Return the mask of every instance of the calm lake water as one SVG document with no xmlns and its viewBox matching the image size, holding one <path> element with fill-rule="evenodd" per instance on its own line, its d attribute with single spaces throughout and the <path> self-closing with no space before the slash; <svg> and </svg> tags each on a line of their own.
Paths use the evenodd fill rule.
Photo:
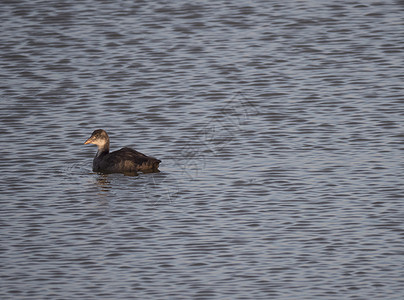
<svg viewBox="0 0 404 300">
<path fill-rule="evenodd" d="M 3 1 L 1 6 L 0 117 L 1 132 L 0 189 L 0 299 L 404 299 L 403 187 L 404 182 L 403 1 L 108 1 L 32 1 Z M 96 147 L 82 144 L 99 127 L 108 131 L 113 151 L 127 145 L 162 160 L 160 172 L 135 176 L 95 174 L 91 169 Z"/>
</svg>

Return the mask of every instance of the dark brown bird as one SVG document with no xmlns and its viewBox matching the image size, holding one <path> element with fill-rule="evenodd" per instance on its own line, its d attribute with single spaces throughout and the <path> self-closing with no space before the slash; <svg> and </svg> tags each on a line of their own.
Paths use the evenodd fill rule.
<svg viewBox="0 0 404 300">
<path fill-rule="evenodd" d="M 93 172 L 110 173 L 137 173 L 138 171 L 147 172 L 159 172 L 158 168 L 161 161 L 155 158 L 147 156 L 135 150 L 126 147 L 116 151 L 109 153 L 109 137 L 105 130 L 99 129 L 93 132 L 90 138 L 88 138 L 83 144 L 93 144 L 97 145 L 98 149 L 97 153 L 93 161 Z"/>
</svg>

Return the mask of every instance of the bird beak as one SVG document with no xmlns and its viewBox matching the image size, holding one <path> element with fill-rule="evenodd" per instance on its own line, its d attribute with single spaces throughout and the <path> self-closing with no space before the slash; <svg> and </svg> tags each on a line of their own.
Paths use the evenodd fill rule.
<svg viewBox="0 0 404 300">
<path fill-rule="evenodd" d="M 90 144 L 92 142 L 91 137 L 85 141 L 84 144 Z"/>
</svg>

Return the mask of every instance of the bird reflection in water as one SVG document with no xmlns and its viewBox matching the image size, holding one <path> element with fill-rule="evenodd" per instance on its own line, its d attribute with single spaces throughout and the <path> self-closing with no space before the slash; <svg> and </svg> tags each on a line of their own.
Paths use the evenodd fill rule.
<svg viewBox="0 0 404 300">
<path fill-rule="evenodd" d="M 111 189 L 111 183 L 109 179 L 107 174 L 99 174 L 96 179 L 96 183 L 99 189 L 101 195 L 102 194 L 110 193 Z"/>
</svg>

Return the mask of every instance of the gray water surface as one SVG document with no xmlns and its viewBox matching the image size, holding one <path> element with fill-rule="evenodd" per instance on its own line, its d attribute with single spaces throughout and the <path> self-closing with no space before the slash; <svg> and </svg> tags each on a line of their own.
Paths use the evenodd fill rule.
<svg viewBox="0 0 404 300">
<path fill-rule="evenodd" d="M 5 1 L 1 6 L 0 116 L 1 148 L 0 171 L 0 299 L 404 299 L 403 218 L 404 97 L 403 88 L 403 3 L 398 1 L 94 1 Z M 91 169 L 95 147 L 82 144 L 96 128 L 104 128 L 110 134 L 112 151 L 127 145 L 162 160 L 161 172 L 134 176 L 95 174 Z"/>
</svg>

